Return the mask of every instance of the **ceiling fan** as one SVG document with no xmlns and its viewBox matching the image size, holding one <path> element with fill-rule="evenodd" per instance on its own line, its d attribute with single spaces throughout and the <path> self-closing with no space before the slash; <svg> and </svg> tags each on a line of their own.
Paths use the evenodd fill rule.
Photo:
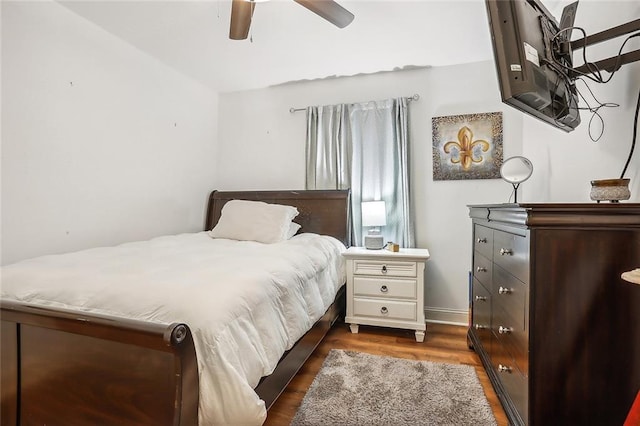
<svg viewBox="0 0 640 426">
<path fill-rule="evenodd" d="M 294 0 L 294 1 L 325 19 L 340 28 L 344 28 L 353 21 L 354 15 L 336 2 L 332 0 Z M 243 40 L 247 38 L 256 1 L 258 0 L 232 0 L 232 5 L 230 29 L 229 38 L 235 40 Z"/>
</svg>

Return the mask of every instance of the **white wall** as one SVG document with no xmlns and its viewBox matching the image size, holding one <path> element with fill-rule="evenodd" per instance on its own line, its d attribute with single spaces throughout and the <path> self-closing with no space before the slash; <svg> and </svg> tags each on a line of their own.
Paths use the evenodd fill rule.
<svg viewBox="0 0 640 426">
<path fill-rule="evenodd" d="M 493 62 L 482 62 L 473 64 L 293 83 L 260 90 L 220 94 L 218 181 L 221 189 L 300 189 L 304 187 L 304 160 L 305 112 L 289 113 L 290 107 L 364 101 L 419 94 L 420 100 L 410 105 L 411 141 L 411 180 L 418 246 L 429 248 L 432 256 L 428 263 L 425 302 L 427 320 L 466 323 L 468 304 L 468 274 L 471 256 L 471 229 L 467 205 L 508 202 L 513 188 L 501 180 L 432 181 L 431 117 L 444 115 L 500 111 L 504 113 L 504 156 L 525 155 L 534 162 L 533 178 L 521 185 L 518 200 L 522 202 L 589 202 L 590 180 L 619 176 L 630 146 L 633 112 L 640 82 L 639 64 L 625 65 L 609 84 L 592 88 L 600 100 L 620 103 L 622 107 L 602 112 L 606 122 L 605 136 L 596 144 L 587 137 L 589 115 L 583 114 L 583 124 L 572 133 L 565 133 L 501 103 Z M 636 2 L 619 2 L 614 9 L 602 2 L 582 2 L 577 23 L 594 32 L 622 23 L 630 16 L 640 16 Z M 632 201 L 640 201 L 639 146 L 627 174 L 632 180 Z M 618 53 L 616 47 L 605 49 L 604 55 Z"/>
<path fill-rule="evenodd" d="M 506 156 L 522 154 L 521 115 L 503 105 L 500 101 L 492 63 L 484 62 L 469 65 L 396 72 L 288 84 L 260 90 L 221 94 L 220 100 L 218 181 L 222 189 L 304 189 L 305 167 L 305 112 L 289 113 L 290 107 L 364 101 L 419 94 L 420 100 L 410 103 L 410 127 L 411 189 L 415 215 L 417 246 L 429 248 L 432 256 L 427 269 L 426 307 L 428 319 L 435 320 L 465 322 L 468 302 L 467 288 L 470 257 L 470 224 L 466 204 L 507 202 L 512 187 L 499 180 L 455 181 L 433 181 L 431 125 L 431 117 L 442 115 L 500 111 L 504 113 L 504 143 Z"/>
<path fill-rule="evenodd" d="M 207 195 L 215 186 L 217 94 L 179 74 L 54 2 L 2 2 L 2 264 L 44 254 L 57 253 L 147 238 L 158 235 L 202 229 Z"/>
</svg>

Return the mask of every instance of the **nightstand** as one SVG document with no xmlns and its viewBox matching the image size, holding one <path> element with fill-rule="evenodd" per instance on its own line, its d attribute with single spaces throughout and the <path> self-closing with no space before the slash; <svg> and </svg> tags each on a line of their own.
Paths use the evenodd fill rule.
<svg viewBox="0 0 640 426">
<path fill-rule="evenodd" d="M 417 330 L 415 336 L 417 342 L 423 342 L 426 328 L 424 313 L 424 278 L 425 264 L 430 256 L 428 249 L 400 249 L 399 253 L 386 250 L 370 250 L 358 247 L 352 247 L 342 254 L 347 260 L 347 309 L 345 322 L 350 324 L 351 333 L 358 333 L 360 324 Z"/>
</svg>

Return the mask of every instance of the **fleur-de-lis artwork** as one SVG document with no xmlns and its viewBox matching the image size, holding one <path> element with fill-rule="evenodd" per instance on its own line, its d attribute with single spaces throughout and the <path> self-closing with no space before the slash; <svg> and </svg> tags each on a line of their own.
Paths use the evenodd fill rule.
<svg viewBox="0 0 640 426">
<path fill-rule="evenodd" d="M 473 140 L 473 131 L 466 126 L 463 126 L 458 132 L 458 141 L 450 141 L 446 143 L 443 148 L 445 153 L 450 154 L 453 148 L 457 148 L 459 152 L 458 158 L 452 158 L 450 160 L 453 164 L 460 163 L 464 171 L 469 170 L 473 163 L 481 163 L 484 157 L 480 156 L 477 158 L 474 157 L 474 146 L 480 146 L 481 151 L 486 152 L 489 150 L 490 146 L 488 142 L 484 140 Z"/>
<path fill-rule="evenodd" d="M 497 111 L 492 113 L 483 113 L 437 117 L 432 118 L 434 180 L 491 179 L 500 177 L 499 172 L 502 161 L 502 113 Z"/>
</svg>

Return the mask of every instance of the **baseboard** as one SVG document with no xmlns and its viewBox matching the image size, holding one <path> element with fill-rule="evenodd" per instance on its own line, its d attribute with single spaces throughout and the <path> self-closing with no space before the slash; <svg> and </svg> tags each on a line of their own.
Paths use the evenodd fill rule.
<svg viewBox="0 0 640 426">
<path fill-rule="evenodd" d="M 425 307 L 425 318 L 428 323 L 436 323 L 467 326 L 469 322 L 469 310 L 458 310 L 441 308 Z"/>
</svg>

